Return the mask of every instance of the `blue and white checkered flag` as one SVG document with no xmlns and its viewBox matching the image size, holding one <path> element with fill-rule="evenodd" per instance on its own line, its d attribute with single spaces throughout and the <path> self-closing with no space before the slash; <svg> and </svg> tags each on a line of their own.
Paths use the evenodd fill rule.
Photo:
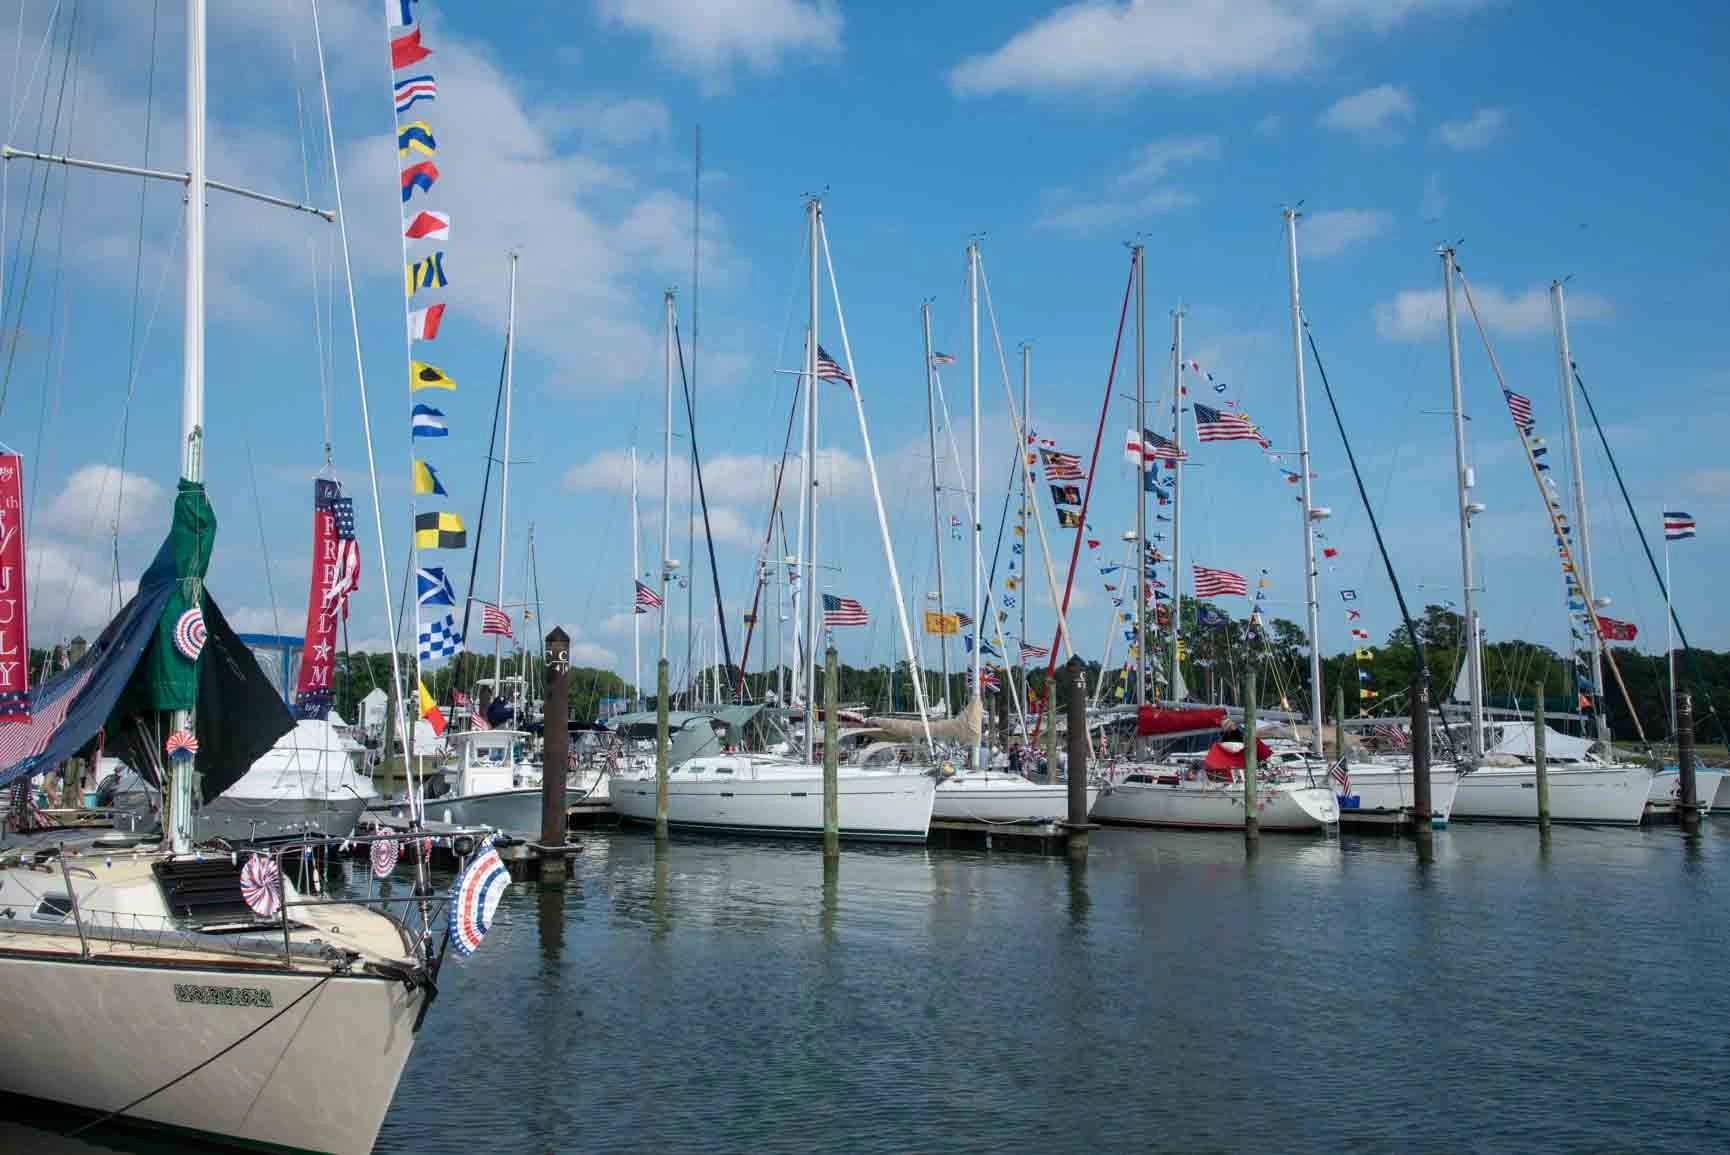
<svg viewBox="0 0 1730 1155">
<path fill-rule="evenodd" d="M 452 614 L 447 613 L 431 621 L 420 623 L 418 638 L 420 662 L 425 664 L 453 657 L 463 649 L 463 643 Z"/>
</svg>

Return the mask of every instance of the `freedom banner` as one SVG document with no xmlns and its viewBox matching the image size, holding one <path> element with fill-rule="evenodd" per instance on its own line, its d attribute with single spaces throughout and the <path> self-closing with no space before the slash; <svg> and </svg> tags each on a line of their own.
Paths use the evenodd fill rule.
<svg viewBox="0 0 1730 1155">
<path fill-rule="evenodd" d="M 29 705 L 27 603 L 22 493 L 23 489 L 22 457 L 16 454 L 2 454 L 0 458 L 0 723 L 26 721 L 30 718 Z"/>
</svg>

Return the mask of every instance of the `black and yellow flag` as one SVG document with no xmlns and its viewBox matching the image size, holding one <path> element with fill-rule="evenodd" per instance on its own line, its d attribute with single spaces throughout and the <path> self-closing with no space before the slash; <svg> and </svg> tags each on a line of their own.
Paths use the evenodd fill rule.
<svg viewBox="0 0 1730 1155">
<path fill-rule="evenodd" d="M 434 389 L 455 390 L 456 382 L 441 369 L 433 365 L 411 360 L 411 392 L 417 392 L 424 389 Z"/>
<path fill-rule="evenodd" d="M 418 549 L 463 549 L 466 545 L 466 530 L 459 514 L 445 512 L 428 512 L 415 515 L 415 542 Z"/>
<path fill-rule="evenodd" d="M 1057 510 L 1059 526 L 1066 529 L 1081 529 L 1083 522 L 1079 511 L 1060 508 Z"/>
</svg>

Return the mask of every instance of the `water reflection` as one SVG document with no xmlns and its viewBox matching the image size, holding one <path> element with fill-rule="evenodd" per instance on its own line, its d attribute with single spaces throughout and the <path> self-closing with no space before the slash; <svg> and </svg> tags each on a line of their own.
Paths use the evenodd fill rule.
<svg viewBox="0 0 1730 1155">
<path fill-rule="evenodd" d="M 566 886 L 562 880 L 557 882 L 543 882 L 537 885 L 535 898 L 541 955 L 547 971 L 556 972 L 558 963 L 562 955 L 566 923 Z"/>
<path fill-rule="evenodd" d="M 835 932 L 839 903 L 840 857 L 824 854 L 822 858 L 822 883 L 820 929 L 825 942 L 831 944 L 835 943 Z"/>
<path fill-rule="evenodd" d="M 1069 923 L 1073 931 L 1085 931 L 1091 904 L 1087 883 L 1088 860 L 1080 855 L 1070 855 L 1067 861 L 1066 882 L 1067 880 Z"/>
</svg>

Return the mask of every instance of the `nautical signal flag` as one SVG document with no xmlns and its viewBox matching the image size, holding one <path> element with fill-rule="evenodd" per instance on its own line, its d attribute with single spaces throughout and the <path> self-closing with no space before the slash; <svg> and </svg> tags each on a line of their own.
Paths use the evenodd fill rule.
<svg viewBox="0 0 1730 1155">
<path fill-rule="evenodd" d="M 386 0 L 387 23 L 389 27 L 408 27 L 414 23 L 413 5 L 419 0 Z"/>
<path fill-rule="evenodd" d="M 393 71 L 409 67 L 431 55 L 431 50 L 421 46 L 421 30 L 416 26 L 412 31 L 400 36 L 393 37 L 390 42 Z"/>
<path fill-rule="evenodd" d="M 398 142 L 399 156 L 406 158 L 410 151 L 418 152 L 430 157 L 436 154 L 436 139 L 428 123 L 423 120 L 418 120 L 399 127 L 397 136 Z"/>
<path fill-rule="evenodd" d="M 1372 661 L 1374 658 L 1374 652 L 1373 648 L 1364 647 L 1358 648 L 1354 651 L 1354 658 L 1359 661 Z"/>
<path fill-rule="evenodd" d="M 1680 540 L 1695 537 L 1697 529 L 1695 519 L 1686 512 L 1676 511 L 1663 511 L 1665 537 L 1667 541 Z"/>
<path fill-rule="evenodd" d="M 410 295 L 421 289 L 446 287 L 448 281 L 442 266 L 444 251 L 438 251 L 427 257 L 413 262 L 406 267 L 405 292 Z"/>
<path fill-rule="evenodd" d="M 466 530 L 460 515 L 449 512 L 428 512 L 415 515 L 415 544 L 418 549 L 463 549 L 466 545 Z"/>
<path fill-rule="evenodd" d="M 1053 484 L 1049 486 L 1052 496 L 1053 502 L 1058 505 L 1074 505 L 1078 506 L 1083 503 L 1080 487 L 1073 485 L 1061 485 Z"/>
<path fill-rule="evenodd" d="M 407 239 L 426 240 L 445 240 L 449 238 L 450 222 L 450 215 L 446 213 L 423 210 L 416 215 L 405 228 L 404 235 Z"/>
<path fill-rule="evenodd" d="M 1059 508 L 1057 511 L 1059 527 L 1066 529 L 1081 529 L 1083 524 L 1080 511 Z"/>
<path fill-rule="evenodd" d="M 417 438 L 424 437 L 447 437 L 449 432 L 444 413 L 434 408 L 423 404 L 415 404 L 412 413 L 412 436 Z"/>
<path fill-rule="evenodd" d="M 419 495 L 449 496 L 435 470 L 428 463 L 417 459 L 413 463 L 413 493 Z"/>
<path fill-rule="evenodd" d="M 924 616 L 924 632 L 929 635 L 942 636 L 951 636 L 959 634 L 961 629 L 960 615 L 931 611 L 925 611 Z"/>
<path fill-rule="evenodd" d="M 416 361 L 411 361 L 410 387 L 412 393 L 425 389 L 434 389 L 455 390 L 456 382 L 436 366 Z"/>
<path fill-rule="evenodd" d="M 454 588 L 442 567 L 419 567 L 416 575 L 418 604 L 429 606 L 455 606 Z"/>
<path fill-rule="evenodd" d="M 512 618 L 501 607 L 488 603 L 482 603 L 482 634 L 514 638 Z"/>
<path fill-rule="evenodd" d="M 410 337 L 414 340 L 430 341 L 436 338 L 446 306 L 443 302 L 423 309 L 411 311 L 408 320 Z"/>
<path fill-rule="evenodd" d="M 439 170 L 432 161 L 423 161 L 403 169 L 401 173 L 401 194 L 403 203 L 407 203 L 413 192 L 417 188 L 425 194 L 439 178 Z"/>
<path fill-rule="evenodd" d="M 436 80 L 429 74 L 410 77 L 394 83 L 395 109 L 399 115 L 405 113 L 418 101 L 434 101 L 436 97 Z"/>
<path fill-rule="evenodd" d="M 417 680 L 418 692 L 418 701 L 421 717 L 428 721 L 436 736 L 442 735 L 446 725 L 446 720 L 422 681 Z"/>
</svg>

